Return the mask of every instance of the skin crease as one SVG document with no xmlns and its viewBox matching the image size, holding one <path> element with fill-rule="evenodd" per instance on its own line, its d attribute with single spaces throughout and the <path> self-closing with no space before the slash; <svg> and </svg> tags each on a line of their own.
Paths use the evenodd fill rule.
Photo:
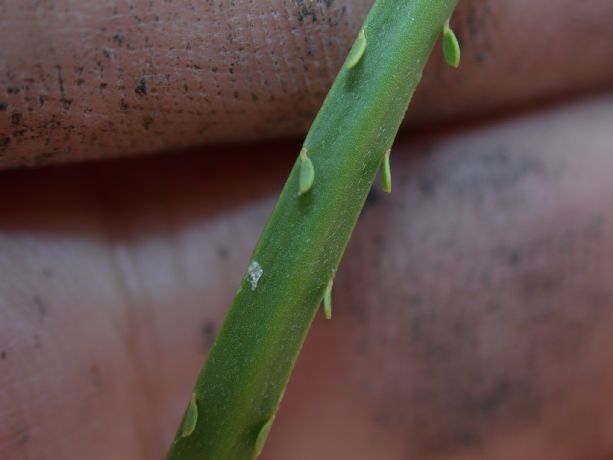
<svg viewBox="0 0 613 460">
<path fill-rule="evenodd" d="M 369 0 L 236 0 L 231 2 L 183 0 L 149 1 L 4 0 L 0 2 L 0 28 L 3 32 L 0 50 L 0 167 L 15 167 L 176 149 L 204 144 L 259 140 L 303 135 L 310 124 L 373 1 Z M 575 93 L 606 85 L 613 79 L 610 45 L 613 40 L 613 3 L 609 0 L 518 0 L 510 1 L 462 0 L 451 22 L 462 44 L 462 71 L 451 72 L 440 57 L 432 60 L 412 104 L 410 121 L 418 123 L 514 107 L 525 103 Z"/>
<path fill-rule="evenodd" d="M 335 280 L 332 322 L 318 316 L 301 355 L 262 459 L 515 459 L 601 460 L 613 456 L 613 338 L 613 256 L 613 160 L 609 147 L 613 141 L 613 94 L 454 132 L 399 139 L 392 152 L 393 193 L 372 192 Z M 250 252 L 269 213 L 299 145 L 292 143 L 217 150 L 209 159 L 200 153 L 9 173 L 0 182 L 0 195 L 15 198 L 0 202 L 0 459 L 162 459 L 189 399 L 192 384 L 248 262 Z M 233 155 L 232 172 L 228 171 L 227 155 Z"/>
<path fill-rule="evenodd" d="M 6 32 L 0 51 L 0 99 L 10 103 L 0 115 L 0 131 L 12 139 L 0 159 L 4 168 L 166 149 L 174 155 L 1 173 L 0 186 L 0 348 L 0 459 L 162 459 L 191 395 L 192 385 L 246 267 L 252 249 L 299 148 L 298 142 L 176 150 L 197 143 L 271 138 L 302 133 L 318 105 L 369 2 L 333 2 L 333 9 L 345 4 L 347 21 L 333 27 L 304 13 L 295 2 L 267 2 L 284 14 L 247 15 L 244 1 L 224 10 L 200 2 L 201 28 L 167 26 L 190 11 L 173 3 L 134 3 L 149 20 L 137 25 L 111 8 L 126 3 L 39 2 L 40 27 L 34 28 L 31 1 L 0 0 L 0 22 Z M 333 286 L 333 321 L 315 320 L 261 459 L 290 459 L 603 460 L 613 457 L 613 338 L 613 202 L 612 161 L 613 93 L 497 120 L 429 127 L 429 133 L 400 137 L 392 152 L 393 194 L 372 193 Z M 411 109 L 411 119 L 423 122 L 505 108 L 599 86 L 610 77 L 611 2 L 492 2 L 464 0 L 452 23 L 463 42 L 462 70 L 446 69 L 437 53 Z M 241 35 L 233 43 L 271 44 L 259 61 L 238 62 L 232 74 L 229 69 L 236 52 L 222 32 L 230 25 L 252 23 L 259 36 Z M 200 69 L 174 66 L 170 48 L 212 26 L 218 32 L 211 41 L 191 49 L 205 65 Z M 310 36 L 317 52 L 294 83 L 282 62 L 303 65 Z M 109 47 L 109 85 L 101 95 L 96 61 Z M 56 63 L 61 62 L 64 91 L 73 100 L 65 111 L 60 95 Z M 143 68 L 157 86 L 146 84 L 147 95 L 137 93 Z M 26 81 L 36 63 L 44 63 L 41 80 Z M 134 29 L 115 39 L 115 22 Z M 214 62 L 224 63 L 224 74 L 211 79 Z M 15 141 L 22 122 L 36 128 Z M 255 88 L 264 95 L 257 101 L 241 94 Z M 82 85 L 75 74 L 63 72 L 84 65 Z M 89 104 L 104 116 L 84 115 Z M 14 108 L 23 115 L 13 128 Z M 37 98 L 44 90 L 47 96 L 41 109 Z M 16 78 L 19 93 L 5 83 Z M 144 116 L 156 115 L 146 130 Z M 130 108 L 121 110 L 122 91 Z M 181 93 L 181 84 L 188 83 L 189 95 Z M 325 40 L 335 43 L 326 55 Z M 120 62 L 127 72 L 119 79 Z M 238 87 L 238 101 L 229 94 Z"/>
</svg>

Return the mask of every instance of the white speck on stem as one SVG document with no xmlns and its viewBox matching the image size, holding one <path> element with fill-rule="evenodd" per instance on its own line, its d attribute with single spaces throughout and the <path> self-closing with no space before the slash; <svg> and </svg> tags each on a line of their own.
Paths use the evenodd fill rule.
<svg viewBox="0 0 613 460">
<path fill-rule="evenodd" d="M 247 276 L 251 286 L 251 290 L 254 291 L 257 287 L 258 282 L 263 274 L 263 269 L 257 261 L 252 261 L 248 268 Z"/>
</svg>

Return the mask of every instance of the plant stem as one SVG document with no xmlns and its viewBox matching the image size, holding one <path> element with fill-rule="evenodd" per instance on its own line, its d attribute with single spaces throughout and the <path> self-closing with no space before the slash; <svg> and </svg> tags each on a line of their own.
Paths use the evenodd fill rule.
<svg viewBox="0 0 613 460">
<path fill-rule="evenodd" d="M 168 455 L 168 460 L 248 460 L 256 455 L 256 442 L 262 429 L 268 430 L 307 332 L 337 267 L 386 151 L 390 148 L 432 48 L 446 21 L 451 15 L 458 0 L 377 0 L 370 12 L 355 46 L 359 47 L 341 69 L 304 142 L 304 148 L 313 167 L 313 175 L 306 191 L 303 166 L 307 155 L 298 158 L 252 256 L 251 263 L 195 387 L 193 404 L 187 415 L 197 414 L 197 420 L 187 419 L 189 436 L 180 429 Z"/>
</svg>

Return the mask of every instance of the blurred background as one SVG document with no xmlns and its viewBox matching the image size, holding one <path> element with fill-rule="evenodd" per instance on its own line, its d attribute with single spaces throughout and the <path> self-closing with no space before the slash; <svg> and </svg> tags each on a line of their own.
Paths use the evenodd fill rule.
<svg viewBox="0 0 613 460">
<path fill-rule="evenodd" d="M 195 380 L 246 267 L 252 249 L 299 150 L 301 141 L 373 1 L 362 0 L 172 1 L 0 0 L 0 459 L 162 459 L 171 441 Z M 501 460 L 506 459 L 605 460 L 613 458 L 613 43 L 613 3 L 607 0 L 509 0 L 461 0 L 451 23 L 462 45 L 462 63 L 458 70 L 446 66 L 438 43 L 392 152 L 393 194 L 387 195 L 374 186 L 335 280 L 334 320 L 315 319 L 262 457 L 267 460 L 407 460 Z"/>
</svg>

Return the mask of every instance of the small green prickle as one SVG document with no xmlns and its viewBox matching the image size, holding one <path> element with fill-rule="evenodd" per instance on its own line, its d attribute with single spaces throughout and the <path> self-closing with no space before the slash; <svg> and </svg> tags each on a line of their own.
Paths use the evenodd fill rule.
<svg viewBox="0 0 613 460">
<path fill-rule="evenodd" d="M 299 183 L 299 190 L 298 194 L 301 195 L 305 193 L 310 190 L 313 184 L 314 180 L 315 173 L 314 166 L 311 160 L 308 156 L 308 152 L 306 148 L 302 148 L 299 156 L 300 160 Z"/>
<path fill-rule="evenodd" d="M 459 67 L 460 62 L 461 54 L 459 43 L 455 34 L 449 26 L 449 20 L 447 20 L 443 28 L 443 51 L 445 59 L 448 65 L 455 68 Z"/>
<path fill-rule="evenodd" d="M 181 432 L 181 436 L 185 438 L 191 435 L 195 429 L 197 424 L 198 416 L 198 410 L 195 393 L 193 393 L 190 402 L 186 411 L 182 425 Z"/>
<path fill-rule="evenodd" d="M 347 59 L 346 68 L 351 69 L 353 68 L 358 64 L 362 57 L 365 51 L 367 43 L 365 33 L 363 28 L 359 33 L 359 34 L 351 50 Z"/>
<path fill-rule="evenodd" d="M 274 421 L 275 416 L 273 415 L 267 420 L 261 428 L 257 436 L 254 449 L 254 453 L 255 457 L 259 456 L 262 452 L 270 431 L 272 425 Z"/>
<path fill-rule="evenodd" d="M 391 151 L 389 148 L 384 155 L 382 168 L 381 173 L 381 183 L 383 191 L 389 193 L 391 192 L 392 182 L 391 176 L 390 159 L 390 155 Z"/>
<path fill-rule="evenodd" d="M 326 319 L 330 320 L 332 317 L 332 294 L 333 280 L 330 280 L 326 288 L 324 295 L 324 315 Z"/>
</svg>

